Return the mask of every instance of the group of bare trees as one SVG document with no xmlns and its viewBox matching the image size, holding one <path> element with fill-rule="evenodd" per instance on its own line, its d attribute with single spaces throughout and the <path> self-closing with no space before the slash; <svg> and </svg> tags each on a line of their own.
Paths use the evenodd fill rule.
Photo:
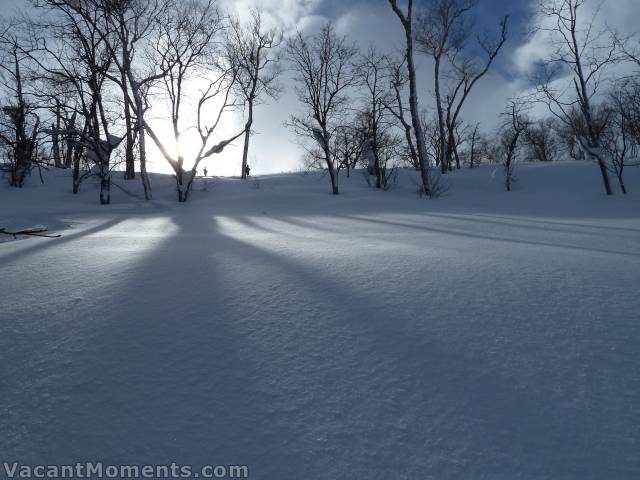
<svg viewBox="0 0 640 480">
<path fill-rule="evenodd" d="M 634 45 L 638 45 L 637 35 L 622 37 L 602 21 L 601 5 L 587 0 L 544 0 L 539 6 L 537 26 L 533 32 L 547 40 L 549 53 L 540 64 L 535 79 L 535 92 L 518 100 L 521 105 L 544 104 L 550 114 L 550 118 L 533 120 L 527 116 L 520 115 L 524 128 L 521 138 L 530 159 L 545 161 L 555 160 L 564 149 L 567 157 L 590 160 L 598 166 L 606 195 L 612 195 L 614 191 L 610 177 L 614 174 L 622 193 L 627 193 L 623 176 L 625 166 L 638 165 L 637 156 L 640 139 L 636 133 L 639 119 L 634 113 L 640 94 L 638 71 L 622 75 L 617 72 L 629 70 L 620 67 L 634 64 L 640 68 Z"/>
<path fill-rule="evenodd" d="M 490 136 L 478 125 L 464 122 L 464 107 L 474 88 L 489 72 L 507 41 L 508 16 L 501 17 L 495 35 L 474 34 L 473 15 L 477 0 L 433 0 L 418 4 L 410 0 L 401 5 L 397 1 L 388 0 L 404 31 L 404 48 L 400 56 L 371 50 L 360 54 L 347 37 L 338 36 L 330 24 L 313 37 L 300 33 L 287 43 L 287 50 L 298 76 L 298 96 L 306 108 L 304 116 L 291 118 L 295 132 L 311 139 L 310 157 L 316 166 L 322 165 L 329 171 L 333 193 L 338 193 L 337 173 L 343 166 L 349 170 L 360 161 L 376 178 L 376 187 L 385 188 L 385 166 L 390 153 L 397 165 L 413 165 L 420 173 L 422 193 L 434 196 L 435 166 L 443 174 L 466 165 L 472 169 L 485 160 L 504 165 L 506 190 L 512 188 L 516 158 L 546 162 L 564 158 L 587 159 L 597 164 L 607 194 L 613 193 L 610 177 L 615 174 L 622 192 L 626 193 L 623 177 L 625 166 L 636 165 L 640 127 L 640 80 L 637 72 L 625 77 L 616 76 L 616 67 L 625 63 L 640 66 L 640 44 L 635 36 L 624 37 L 604 27 L 596 4 L 587 0 L 544 0 L 540 1 L 534 33 L 549 40 L 548 55 L 537 67 L 528 92 L 509 102 L 495 132 Z M 420 56 L 428 58 L 433 69 L 433 92 L 426 91 L 417 83 L 416 62 Z M 434 98 L 434 105 L 417 100 L 422 92 Z M 548 116 L 541 116 L 537 106 L 547 106 Z"/>
<path fill-rule="evenodd" d="M 37 150 L 40 134 L 40 117 L 37 112 L 36 105 L 37 101 L 26 77 L 25 66 L 28 56 L 23 50 L 18 36 L 9 26 L 3 26 L 0 35 L 0 86 L 8 101 L 1 105 L 0 118 L 0 144 L 2 148 L 2 153 L 6 159 L 5 169 L 8 173 L 10 185 L 16 187 L 22 187 L 26 176 L 38 161 Z"/>
<path fill-rule="evenodd" d="M 213 0 L 32 0 L 34 14 L 29 18 L 6 23 L 0 29 L 0 145 L 11 185 L 20 187 L 31 168 L 47 163 L 73 170 L 73 189 L 76 193 L 85 177 L 99 178 L 101 203 L 109 203 L 113 169 L 120 168 L 128 180 L 140 177 L 147 200 L 152 194 L 147 169 L 148 137 L 173 171 L 179 201 L 187 201 L 199 164 L 243 138 L 241 173 L 244 179 L 257 104 L 278 97 L 283 88 L 279 81 L 284 70 L 290 69 L 301 108 L 286 122 L 306 147 L 309 164 L 327 171 L 333 194 L 339 194 L 339 173 L 363 166 L 379 189 L 389 189 L 397 167 L 410 166 L 419 173 L 421 195 L 438 196 L 438 176 L 466 166 L 473 169 L 485 161 L 503 164 L 507 191 L 512 188 L 516 160 L 549 161 L 568 157 L 591 160 L 598 166 L 606 194 L 613 194 L 612 174 L 625 194 L 624 168 L 635 164 L 640 140 L 640 43 L 637 38 L 598 27 L 598 10 L 590 9 L 589 0 L 541 0 L 534 33 L 549 40 L 548 56 L 538 65 L 529 92 L 509 102 L 493 135 L 464 119 L 465 106 L 474 89 L 490 71 L 507 41 L 508 16 L 501 17 L 493 34 L 482 34 L 472 23 L 478 0 L 387 1 L 404 32 L 401 52 L 360 51 L 352 40 L 339 34 L 330 22 L 314 33 L 299 31 L 285 37 L 282 30 L 269 26 L 258 9 L 242 21 L 221 10 Z M 432 69 L 433 92 L 419 84 L 416 64 L 423 58 Z M 615 78 L 615 67 L 622 64 L 636 66 L 634 74 Z M 549 114 L 541 117 L 534 105 L 545 105 Z"/>
<path fill-rule="evenodd" d="M 150 200 L 152 193 L 147 171 L 147 136 L 151 139 L 174 172 L 179 202 L 187 200 L 199 164 L 244 135 L 243 176 L 254 118 L 253 107 L 264 98 L 277 96 L 279 70 L 276 50 L 281 40 L 281 33 L 265 26 L 259 10 L 252 11 L 249 20 L 242 21 L 220 10 L 214 1 L 136 0 L 32 0 L 32 15 L 20 20 L 7 20 L 0 33 L 2 114 L 0 122 L 0 142 L 12 185 L 21 186 L 27 173 L 45 157 L 51 157 L 55 167 L 73 168 L 73 189 L 76 194 L 83 179 L 96 176 L 100 183 L 100 203 L 109 204 L 113 168 L 123 166 L 124 179 L 135 179 L 138 164 L 145 197 Z M 227 135 L 220 134 L 232 111 L 248 111 L 246 123 Z M 195 130 L 198 144 L 194 158 L 185 158 L 182 135 Z"/>
<path fill-rule="evenodd" d="M 411 165 L 420 173 L 421 193 L 430 196 L 436 194 L 432 166 L 439 166 L 442 173 L 447 173 L 454 163 L 460 169 L 462 153 L 458 149 L 465 140 L 466 130 L 462 124 L 462 113 L 465 103 L 474 87 L 487 73 L 506 41 L 507 16 L 501 20 L 498 39 L 494 40 L 479 36 L 477 43 L 485 58 L 469 53 L 468 39 L 471 31 L 467 17 L 476 5 L 474 0 L 432 0 L 419 8 L 411 0 L 403 7 L 393 0 L 389 0 L 389 5 L 399 20 L 404 32 L 404 48 L 400 54 L 383 53 L 371 48 L 364 53 L 359 52 L 350 40 L 337 34 L 330 23 L 312 37 L 299 32 L 287 42 L 286 49 L 296 75 L 298 98 L 305 107 L 303 115 L 293 116 L 289 122 L 296 134 L 310 139 L 309 155 L 313 164 L 327 168 L 334 193 L 338 193 L 338 171 L 345 165 L 348 171 L 353 165 L 353 152 L 358 152 L 361 161 L 375 177 L 376 188 L 387 188 L 391 172 L 400 165 Z M 419 88 L 416 70 L 416 57 L 419 53 L 434 60 L 436 131 L 431 122 L 425 121 L 425 106 L 418 101 Z M 472 166 L 477 159 L 478 133 L 475 129 Z"/>
</svg>

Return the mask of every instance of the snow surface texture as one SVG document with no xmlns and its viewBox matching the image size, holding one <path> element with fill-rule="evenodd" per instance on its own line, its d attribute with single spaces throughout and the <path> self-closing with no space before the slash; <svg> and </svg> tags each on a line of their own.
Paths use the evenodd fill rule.
<svg viewBox="0 0 640 480">
<path fill-rule="evenodd" d="M 636 479 L 640 477 L 640 200 L 640 171 L 629 171 L 630 196 L 604 197 L 596 167 L 585 162 L 519 166 L 517 191 L 504 193 L 501 176 L 490 167 L 450 174 L 450 194 L 439 200 L 418 199 L 409 172 L 402 172 L 398 189 L 386 193 L 367 188 L 360 172 L 341 180 L 342 196 L 329 196 L 329 181 L 318 174 L 269 176 L 244 182 L 236 179 L 197 181 L 191 202 L 177 205 L 170 179 L 154 178 L 156 201 L 146 204 L 113 190 L 114 205 L 100 208 L 96 189 L 88 184 L 79 198 L 68 193 L 71 182 L 62 172 L 48 174 L 48 184 L 22 190 L 0 188 L 0 223 L 9 228 L 45 224 L 64 236 L 58 240 L 31 238 L 0 243 L 0 458 L 25 463 L 65 463 L 100 460 L 111 463 L 245 464 L 254 479 Z"/>
</svg>

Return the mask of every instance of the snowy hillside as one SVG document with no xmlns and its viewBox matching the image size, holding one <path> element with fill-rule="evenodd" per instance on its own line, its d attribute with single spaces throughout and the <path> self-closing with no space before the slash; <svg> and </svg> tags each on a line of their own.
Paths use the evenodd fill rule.
<svg viewBox="0 0 640 480">
<path fill-rule="evenodd" d="M 342 195 L 329 195 L 329 180 L 318 174 L 282 174 L 244 181 L 224 179 L 198 180 L 189 203 L 175 203 L 171 178 L 153 177 L 155 201 L 146 203 L 112 188 L 113 205 L 98 206 L 96 188 L 87 184 L 79 197 L 72 196 L 66 172 L 49 172 L 44 187 L 34 177 L 24 190 L 0 187 L 0 226 L 11 228 L 46 225 L 62 238 L 3 238 L 0 247 L 0 459 L 35 464 L 102 460 L 113 464 L 246 464 L 253 479 L 640 479 L 640 170 L 628 171 L 629 195 L 604 196 L 596 166 L 574 162 L 518 166 L 516 191 L 504 193 L 501 173 L 491 166 L 451 173 L 447 195 L 437 200 L 419 199 L 412 172 L 401 172 L 397 188 L 387 193 L 368 188 L 361 173 L 340 178 Z M 127 189 L 137 191 L 138 183 L 116 180 Z"/>
</svg>

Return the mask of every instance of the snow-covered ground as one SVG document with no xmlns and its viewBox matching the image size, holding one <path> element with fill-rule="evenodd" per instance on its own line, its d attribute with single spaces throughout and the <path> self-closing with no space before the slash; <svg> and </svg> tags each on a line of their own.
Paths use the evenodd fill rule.
<svg viewBox="0 0 640 480">
<path fill-rule="evenodd" d="M 79 197 L 71 196 L 65 172 L 49 172 L 46 185 L 17 190 L 0 187 L 0 226 L 17 227 L 45 224 L 64 236 L 59 239 L 30 238 L 0 242 L 0 460 L 59 464 L 88 461 L 129 464 L 247 464 L 254 479 L 640 479 L 640 171 L 628 172 L 629 196 L 604 197 L 595 165 L 580 163 L 520 165 L 517 191 L 506 193 L 494 166 L 452 173 L 448 195 L 438 200 L 418 199 L 409 172 L 401 172 L 398 188 L 388 193 L 368 189 L 360 173 L 341 179 L 342 196 L 329 196 L 329 181 L 318 174 L 269 176 L 251 180 L 214 179 L 203 192 L 201 179 L 189 204 L 175 203 L 170 179 L 154 178 L 157 200 L 147 204 L 114 190 L 112 206 L 100 207 L 96 190 L 87 184 Z"/>
</svg>

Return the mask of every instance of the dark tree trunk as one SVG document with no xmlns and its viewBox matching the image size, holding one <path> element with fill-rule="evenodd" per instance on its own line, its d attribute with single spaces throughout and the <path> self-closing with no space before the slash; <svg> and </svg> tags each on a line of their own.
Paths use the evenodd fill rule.
<svg viewBox="0 0 640 480">
<path fill-rule="evenodd" d="M 101 174 L 100 205 L 106 205 L 110 204 L 110 173 Z"/>
<path fill-rule="evenodd" d="M 78 194 L 80 185 L 80 176 L 79 172 L 80 168 L 80 153 L 76 152 L 73 159 L 73 171 L 72 175 L 73 181 L 73 194 Z"/>
<path fill-rule="evenodd" d="M 131 108 L 128 100 L 129 98 L 129 90 L 127 76 L 130 66 L 127 60 L 127 56 L 124 54 L 123 63 L 123 70 L 121 76 L 122 87 L 124 99 L 124 112 L 126 132 L 125 143 L 125 174 L 124 178 L 127 180 L 135 179 L 135 166 L 134 145 L 135 141 L 133 129 L 133 125 Z"/>
<path fill-rule="evenodd" d="M 339 194 L 337 179 L 337 175 L 333 163 L 331 159 L 329 148 L 325 141 L 324 149 L 325 159 L 329 173 L 332 187 L 332 192 L 335 196 Z"/>
<path fill-rule="evenodd" d="M 58 103 L 57 101 L 55 114 L 56 118 L 56 123 L 52 125 L 52 150 L 54 162 L 55 167 L 58 168 L 62 167 L 62 158 L 60 144 L 61 115 L 61 110 L 59 101 Z"/>
<path fill-rule="evenodd" d="M 429 196 L 432 194 L 428 172 L 428 168 L 427 151 L 424 142 L 423 130 L 420 121 L 420 114 L 418 106 L 416 73 L 413 56 L 412 10 L 413 6 L 413 1 L 409 0 L 408 8 L 409 12 L 406 18 L 400 11 L 395 1 L 389 0 L 395 13 L 400 19 L 404 27 L 406 44 L 405 50 L 405 54 L 409 79 L 409 97 L 410 109 L 415 137 L 419 166 L 424 193 Z"/>
<path fill-rule="evenodd" d="M 73 162 L 73 158 L 75 149 L 73 145 L 73 136 L 71 133 L 67 133 L 65 137 L 65 151 L 64 168 L 68 169 L 72 168 Z M 67 132 L 73 132 L 75 127 L 76 112 L 75 114 L 74 112 L 66 127 Z"/>
<path fill-rule="evenodd" d="M 251 128 L 253 121 L 253 100 L 249 100 L 248 111 L 248 118 L 245 127 L 244 141 L 243 152 L 242 164 L 241 179 L 247 179 L 246 170 L 248 159 L 248 155 L 249 147 L 251 132 Z"/>
<path fill-rule="evenodd" d="M 145 200 L 151 200 L 152 196 L 152 191 L 146 168 L 146 137 L 144 117 L 144 109 L 139 90 L 133 90 L 136 106 L 136 115 L 138 135 L 139 156 L 140 168 L 140 175 L 145 197 Z"/>
</svg>

